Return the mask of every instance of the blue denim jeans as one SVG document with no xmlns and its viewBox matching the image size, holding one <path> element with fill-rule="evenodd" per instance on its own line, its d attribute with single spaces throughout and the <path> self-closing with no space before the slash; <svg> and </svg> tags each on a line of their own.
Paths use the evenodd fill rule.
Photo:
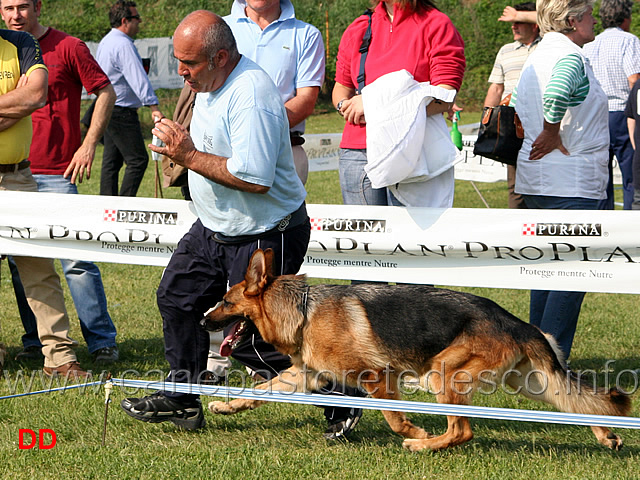
<svg viewBox="0 0 640 480">
<path fill-rule="evenodd" d="M 339 172 L 340 184 L 344 205 L 380 205 L 385 206 L 389 204 L 386 188 L 374 189 L 364 169 L 367 162 L 366 149 L 340 149 L 339 154 Z"/>
<path fill-rule="evenodd" d="M 90 353 L 102 348 L 115 346 L 116 329 L 107 309 L 107 302 L 100 272 L 97 266 L 93 262 L 61 259 L 62 268 L 79 317 L 82 333 Z M 25 333 L 22 338 L 24 346 L 40 345 L 35 319 L 28 304 L 18 275 L 12 271 L 12 278 Z M 33 175 L 40 192 L 78 194 L 77 187 L 61 175 Z"/>
<path fill-rule="evenodd" d="M 585 292 L 531 290 L 530 296 L 530 323 L 536 326 L 546 333 L 552 334 L 567 359 L 569 357 Z M 600 204 L 599 200 L 583 198 L 530 195 L 523 195 L 523 199 L 527 208 L 535 209 L 597 210 Z"/>
</svg>

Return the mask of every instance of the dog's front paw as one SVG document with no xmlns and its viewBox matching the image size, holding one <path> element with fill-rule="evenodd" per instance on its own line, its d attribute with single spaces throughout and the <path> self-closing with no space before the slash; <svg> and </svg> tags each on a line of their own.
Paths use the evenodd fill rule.
<svg viewBox="0 0 640 480">
<path fill-rule="evenodd" d="M 237 413 L 237 409 L 236 409 L 229 403 L 218 401 L 213 401 L 208 404 L 208 408 L 211 413 L 218 414 L 229 415 Z"/>
<path fill-rule="evenodd" d="M 426 448 L 425 442 L 422 441 L 422 439 L 405 439 L 402 444 L 403 448 L 415 453 Z"/>
</svg>

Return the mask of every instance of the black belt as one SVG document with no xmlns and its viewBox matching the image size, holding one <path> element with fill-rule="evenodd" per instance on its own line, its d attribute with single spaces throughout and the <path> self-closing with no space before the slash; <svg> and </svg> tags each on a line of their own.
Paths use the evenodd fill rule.
<svg viewBox="0 0 640 480">
<path fill-rule="evenodd" d="M 248 243 L 280 233 L 290 230 L 303 224 L 308 221 L 308 217 L 305 202 L 294 212 L 284 217 L 273 229 L 260 233 L 251 235 L 229 236 L 216 232 L 212 235 L 213 240 L 220 243 L 227 244 L 231 244 Z"/>
<path fill-rule="evenodd" d="M 136 107 L 117 106 L 114 106 L 113 109 L 116 110 L 121 110 L 137 112 L 138 108 Z"/>
<path fill-rule="evenodd" d="M 296 132 L 292 131 L 291 130 L 290 135 L 291 146 L 300 146 L 304 144 L 305 142 L 305 138 L 303 137 L 301 132 Z"/>
<path fill-rule="evenodd" d="M 30 160 L 22 160 L 21 162 L 14 164 L 0 164 L 0 173 L 14 173 L 20 170 L 27 169 L 30 165 Z"/>
</svg>

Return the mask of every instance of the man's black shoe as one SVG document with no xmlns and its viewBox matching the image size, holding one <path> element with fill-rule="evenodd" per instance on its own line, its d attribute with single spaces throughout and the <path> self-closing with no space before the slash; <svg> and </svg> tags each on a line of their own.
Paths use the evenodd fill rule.
<svg viewBox="0 0 640 480">
<path fill-rule="evenodd" d="M 354 429 L 362 416 L 363 412 L 361 408 L 350 408 L 349 410 L 348 417 L 334 420 L 328 420 L 329 424 L 327 429 L 323 435 L 326 440 L 333 441 L 341 441 L 346 440 L 346 438 Z"/>
<path fill-rule="evenodd" d="M 170 421 L 176 425 L 187 430 L 196 430 L 205 426 L 206 424 L 200 399 L 198 398 L 184 402 L 166 397 L 163 393 L 159 392 L 142 398 L 126 398 L 121 401 L 121 406 L 126 413 L 137 420 L 153 423 L 158 423 L 166 421 Z"/>
</svg>

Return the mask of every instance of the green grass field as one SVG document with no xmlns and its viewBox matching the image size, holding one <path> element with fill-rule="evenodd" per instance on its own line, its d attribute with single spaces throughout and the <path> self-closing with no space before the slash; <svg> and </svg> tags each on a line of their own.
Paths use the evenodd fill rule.
<svg viewBox="0 0 640 480">
<path fill-rule="evenodd" d="M 115 387 L 107 421 L 106 447 L 101 446 L 105 397 L 101 389 L 74 390 L 0 400 L 0 472 L 4 478 L 83 479 L 123 478 L 202 479 L 455 479 L 459 478 L 502 479 L 632 479 L 640 477 L 640 431 L 618 430 L 626 442 L 622 452 L 613 452 L 599 445 L 587 427 L 476 419 L 472 420 L 475 438 L 465 445 L 442 452 L 409 453 L 401 448 L 402 439 L 391 432 L 378 411 L 366 411 L 349 444 L 327 445 L 321 437 L 326 425 L 320 408 L 273 403 L 255 411 L 229 417 L 217 417 L 205 412 L 208 427 L 196 433 L 180 432 L 171 424 L 143 424 L 128 417 L 119 409 L 119 401 L 130 393 Z M 110 369 L 114 377 L 160 379 L 168 367 L 163 356 L 162 323 L 155 302 L 155 292 L 162 272 L 161 268 L 102 263 L 101 267 L 111 314 L 118 329 L 121 360 Z M 640 325 L 639 296 L 589 293 L 584 302 L 571 360 L 573 370 L 594 369 L 603 383 L 606 360 L 614 360 L 612 371 L 640 368 Z M 2 329 L 1 340 L 9 347 L 9 358 L 0 382 L 0 396 L 24 392 L 28 387 L 15 386 L 18 375 L 37 375 L 30 391 L 48 387 L 40 383 L 38 362 L 20 365 L 12 359 L 20 349 L 21 325 L 6 264 L 2 261 L 0 297 Z M 337 172 L 312 173 L 308 183 L 309 203 L 341 203 Z M 492 298 L 523 319 L 528 319 L 528 291 L 467 288 L 461 289 Z M 18 429 L 46 429 L 55 430 L 58 444 L 50 450 L 18 450 Z M 549 411 L 547 406 L 502 392 L 494 395 L 476 395 L 476 405 Z M 327 110 L 309 120 L 309 133 L 339 131 L 341 127 L 338 115 Z M 481 200 L 468 182 L 457 182 L 455 207 L 485 208 Z M 506 184 L 476 184 L 492 208 L 506 208 Z M 71 316 L 72 336 L 80 342 L 77 353 L 84 368 L 93 369 L 68 292 L 67 305 Z M 446 427 L 445 417 L 413 414 L 411 420 L 433 433 L 442 433 Z M 99 151 L 91 180 L 80 185 L 83 194 L 97 194 L 101 152 Z M 139 195 L 154 197 L 154 166 L 152 162 Z M 636 388 L 632 376 L 621 376 L 622 386 L 629 390 Z M 181 198 L 177 189 L 164 189 L 164 198 Z M 467 113 L 462 123 L 477 122 L 478 113 Z M 421 401 L 435 401 L 422 392 L 410 398 Z M 633 416 L 639 416 L 638 394 L 634 396 Z"/>
</svg>

